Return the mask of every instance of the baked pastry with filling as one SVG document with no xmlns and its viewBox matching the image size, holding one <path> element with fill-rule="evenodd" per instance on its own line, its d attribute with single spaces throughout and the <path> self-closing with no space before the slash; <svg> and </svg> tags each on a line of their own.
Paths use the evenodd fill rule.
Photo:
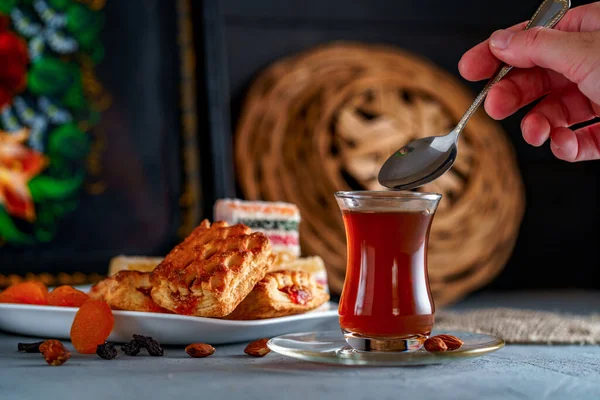
<svg viewBox="0 0 600 400">
<path fill-rule="evenodd" d="M 162 307 L 179 314 L 207 317 L 223 317 L 231 313 L 252 290 L 257 283 L 264 278 L 270 265 L 274 260 L 269 239 L 263 233 L 257 232 L 252 233 L 250 228 L 242 224 L 232 226 L 221 220 L 212 224 L 205 219 L 182 243 L 175 247 L 155 269 L 151 274 L 152 289 L 151 294 L 154 301 Z"/>
<path fill-rule="evenodd" d="M 253 320 L 279 317 L 303 313 L 317 308 L 328 301 L 330 297 L 323 286 L 319 285 L 309 273 L 301 271 L 279 271 L 268 273 L 266 277 L 257 284 L 252 291 L 231 314 L 226 317 L 227 319 L 240 320 Z"/>
<path fill-rule="evenodd" d="M 324 262 L 322 258 L 318 256 L 312 256 L 308 257 L 302 257 L 290 260 L 282 260 L 278 258 L 268 272 L 285 271 L 303 271 L 309 273 L 311 279 L 315 280 L 317 284 L 323 287 L 325 291 L 329 292 L 327 271 L 326 270 Z"/>
<path fill-rule="evenodd" d="M 127 256 L 121 255 L 111 259 L 109 266 L 108 276 L 112 276 L 120 271 L 125 270 L 127 271 L 131 270 L 143 272 L 150 272 L 164 259 L 161 257 Z"/>
<path fill-rule="evenodd" d="M 150 312 L 157 312 L 166 313 L 171 312 L 156 304 L 151 298 L 150 293 L 152 287 L 150 281 L 150 274 L 146 272 L 134 271 L 120 271 L 113 276 L 105 279 L 93 286 L 90 291 L 89 296 L 95 299 L 101 299 L 107 302 L 112 309 L 120 310 Z"/>
</svg>

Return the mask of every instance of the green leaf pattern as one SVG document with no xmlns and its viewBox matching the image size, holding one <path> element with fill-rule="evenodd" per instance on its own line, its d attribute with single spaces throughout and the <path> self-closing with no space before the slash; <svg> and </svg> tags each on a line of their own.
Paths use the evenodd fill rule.
<svg viewBox="0 0 600 400">
<path fill-rule="evenodd" d="M 91 145 L 90 133 L 80 130 L 80 126 L 93 126 L 99 120 L 99 114 L 86 97 L 82 77 L 82 57 L 89 58 L 94 66 L 104 58 L 104 50 L 99 35 L 104 25 L 104 15 L 102 11 L 94 11 L 78 0 L 0 0 L 0 15 L 9 16 L 11 30 L 26 40 L 30 62 L 27 74 L 27 88 L 8 105 L 0 110 L 0 130 L 13 131 L 26 127 L 30 129 L 28 146 L 45 154 L 49 160 L 49 164 L 43 172 L 29 181 L 28 186 L 35 204 L 37 218 L 32 224 L 13 218 L 0 204 L 0 238 L 11 245 L 27 245 L 51 241 L 59 228 L 61 218 L 75 210 L 85 177 L 85 161 Z"/>
</svg>

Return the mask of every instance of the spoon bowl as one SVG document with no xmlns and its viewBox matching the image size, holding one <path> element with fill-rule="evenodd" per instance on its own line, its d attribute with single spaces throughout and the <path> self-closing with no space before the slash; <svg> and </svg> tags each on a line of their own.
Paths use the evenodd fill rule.
<svg viewBox="0 0 600 400">
<path fill-rule="evenodd" d="M 384 186 L 390 188 L 400 188 L 406 190 L 414 189 L 434 180 L 441 176 L 454 164 L 457 154 L 457 146 L 453 139 L 449 136 L 436 136 L 413 140 L 388 158 L 381 168 L 378 175 L 378 181 Z"/>
</svg>

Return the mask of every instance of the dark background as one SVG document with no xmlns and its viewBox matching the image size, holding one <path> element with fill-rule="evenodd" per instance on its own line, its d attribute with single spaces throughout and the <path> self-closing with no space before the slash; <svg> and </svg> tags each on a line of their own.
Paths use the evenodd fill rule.
<svg viewBox="0 0 600 400">
<path fill-rule="evenodd" d="M 231 133 L 235 128 L 241 102 L 252 79 L 258 72 L 279 58 L 334 40 L 353 40 L 365 42 L 392 44 L 428 58 L 458 77 L 457 62 L 466 50 L 489 36 L 494 30 L 512 25 L 529 18 L 541 2 L 533 0 L 493 2 L 470 0 L 455 2 L 427 0 L 364 0 L 360 1 L 334 0 L 285 1 L 271 0 L 223 0 L 194 2 L 195 35 L 198 39 L 199 55 L 205 56 L 199 72 L 199 92 L 203 106 L 200 115 L 211 141 L 212 162 L 208 174 L 218 181 L 209 189 L 208 198 L 235 194 L 230 150 Z M 552 288 L 600 288 L 600 272 L 597 254 L 599 239 L 600 212 L 597 207 L 600 194 L 600 162 L 571 164 L 555 159 L 547 145 L 541 148 L 531 147 L 522 140 L 519 123 L 526 110 L 501 122 L 515 148 L 526 189 L 527 207 L 515 251 L 504 271 L 487 289 Z M 483 83 L 465 83 L 475 93 L 483 87 Z M 206 201 L 206 212 L 210 214 L 211 201 Z M 575 1 L 573 7 L 590 2 Z"/>
<path fill-rule="evenodd" d="M 99 78 L 114 99 L 95 132 L 105 137 L 107 146 L 104 152 L 102 179 L 107 183 L 107 191 L 99 196 L 83 193 L 78 211 L 65 220 L 55 241 L 35 248 L 0 248 L 0 275 L 48 272 L 106 272 L 109 259 L 118 254 L 162 255 L 182 238 L 177 232 L 183 218 L 179 200 L 186 180 L 182 170 L 182 121 L 184 112 L 195 114 L 198 122 L 197 155 L 200 160 L 199 199 L 200 217 L 212 218 L 212 206 L 216 198 L 239 196 L 233 172 L 232 142 L 241 103 L 252 80 L 261 70 L 280 58 L 335 40 L 347 40 L 394 45 L 425 57 L 458 77 L 457 62 L 466 50 L 489 36 L 493 31 L 528 19 L 539 5 L 539 0 L 491 2 L 472 0 L 457 2 L 426 0 L 306 0 L 188 0 L 130 0 L 106 2 L 106 26 L 101 36 L 106 48 L 106 57 L 97 70 Z M 548 146 L 534 148 L 522 141 L 519 123 L 524 111 L 501 122 L 515 148 L 526 189 L 527 207 L 519 237 L 513 254 L 502 274 L 486 289 L 555 288 L 600 288 L 600 270 L 596 254 L 600 236 L 599 186 L 600 162 L 571 164 L 554 159 Z M 182 82 L 178 23 L 181 19 L 181 3 L 192 7 L 187 16 L 193 25 L 193 48 L 196 58 L 196 82 Z M 195 85 L 197 105 L 194 110 L 182 110 L 181 85 Z M 464 82 L 475 94 L 484 84 Z M 576 1 L 573 6 L 587 3 Z"/>
</svg>

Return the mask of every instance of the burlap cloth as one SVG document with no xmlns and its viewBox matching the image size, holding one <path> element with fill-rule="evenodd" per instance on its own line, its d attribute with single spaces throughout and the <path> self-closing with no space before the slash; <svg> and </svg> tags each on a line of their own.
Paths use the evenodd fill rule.
<svg viewBox="0 0 600 400">
<path fill-rule="evenodd" d="M 436 312 L 436 320 L 435 329 L 439 331 L 457 330 L 491 334 L 501 337 L 508 343 L 533 344 L 600 344 L 600 315 L 596 314 L 588 316 L 573 315 L 542 311 L 505 308 L 490 308 L 484 309 L 455 312 L 443 310 Z"/>
</svg>

